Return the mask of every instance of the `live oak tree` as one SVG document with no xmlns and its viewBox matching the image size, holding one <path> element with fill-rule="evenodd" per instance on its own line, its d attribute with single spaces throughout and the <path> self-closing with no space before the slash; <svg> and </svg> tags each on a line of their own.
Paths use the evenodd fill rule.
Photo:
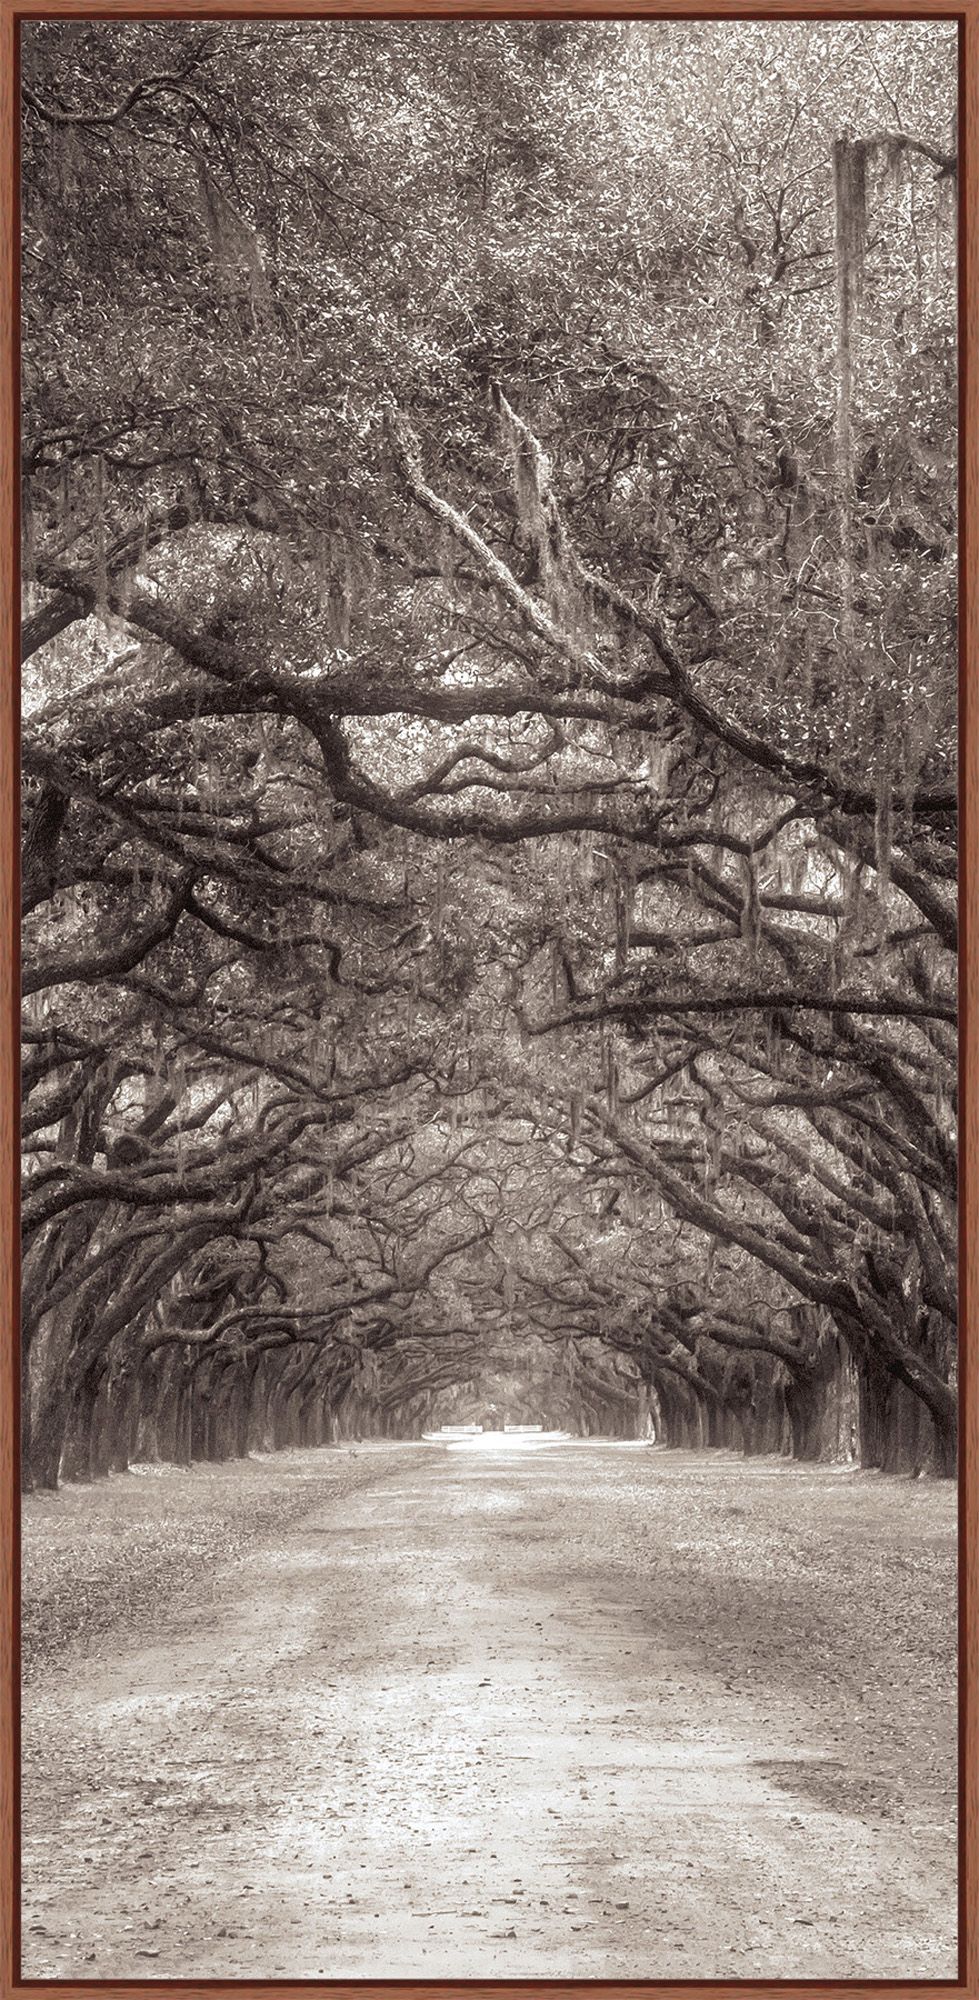
<svg viewBox="0 0 979 2000">
<path fill-rule="evenodd" d="M 376 23 L 31 23 L 24 43 L 24 1397 L 26 1477 L 91 1474 L 143 1454 L 189 1459 L 476 1411 L 809 1455 L 848 1449 L 851 1413 L 864 1463 L 952 1469 L 955 1446 L 955 645 L 954 46 L 938 23 L 782 25 L 754 25 Z"/>
</svg>

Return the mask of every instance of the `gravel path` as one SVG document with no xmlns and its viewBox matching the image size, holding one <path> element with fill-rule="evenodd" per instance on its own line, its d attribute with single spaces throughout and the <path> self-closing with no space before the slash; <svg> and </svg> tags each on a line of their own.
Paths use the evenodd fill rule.
<svg viewBox="0 0 979 2000">
<path fill-rule="evenodd" d="M 405 1446 L 288 1454 L 263 1464 L 124 1481 L 27 1505 L 26 1553 L 38 1666 L 24 1701 L 24 1975 L 30 1978 L 836 1978 L 945 1979 L 954 1976 L 954 1492 L 946 1485 L 883 1480 L 845 1470 L 571 1442 L 542 1450 Z M 72 1552 L 103 1615 L 100 1636 L 56 1664 Z M 111 1622 L 106 1591 L 151 1552 L 153 1603 L 127 1582 L 127 1635 Z M 194 1540 L 194 1576 L 164 1542 Z M 138 1488 L 141 1515 L 131 1531 L 125 1498 Z M 233 1561 L 220 1541 L 234 1521 Z"/>
</svg>

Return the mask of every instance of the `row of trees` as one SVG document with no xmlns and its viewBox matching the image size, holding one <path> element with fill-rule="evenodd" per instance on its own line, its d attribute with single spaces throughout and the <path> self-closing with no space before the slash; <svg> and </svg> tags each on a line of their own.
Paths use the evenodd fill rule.
<svg viewBox="0 0 979 2000">
<path fill-rule="evenodd" d="M 87 1475 L 147 1454 L 186 1459 L 373 1429 L 403 1432 L 489 1402 L 576 1426 L 819 1456 L 857 1446 L 865 1464 L 952 1469 L 955 1447 L 955 656 L 954 37 L 943 24 L 322 23 L 35 23 L 24 27 L 24 1425 L 27 1480 Z"/>
</svg>

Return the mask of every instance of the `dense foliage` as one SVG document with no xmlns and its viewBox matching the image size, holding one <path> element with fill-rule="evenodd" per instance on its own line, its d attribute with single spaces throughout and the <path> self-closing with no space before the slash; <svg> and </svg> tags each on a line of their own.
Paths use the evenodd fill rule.
<svg viewBox="0 0 979 2000">
<path fill-rule="evenodd" d="M 955 39 L 945 23 L 42 22 L 24 26 L 24 1365 L 28 1477 L 41 1482 L 146 1454 L 201 1455 L 481 1410 L 610 1428 L 811 1454 L 846 1448 L 852 1397 L 864 1462 L 952 1466 L 955 1440 Z"/>
</svg>

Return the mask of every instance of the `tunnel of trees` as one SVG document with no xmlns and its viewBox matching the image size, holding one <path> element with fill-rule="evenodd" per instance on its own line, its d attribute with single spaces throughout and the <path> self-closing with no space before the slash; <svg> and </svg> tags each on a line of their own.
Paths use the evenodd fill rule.
<svg viewBox="0 0 979 2000">
<path fill-rule="evenodd" d="M 23 27 L 23 1444 L 28 1485 L 92 1476 L 146 1457 L 185 1462 L 481 1417 L 948 1474 L 955 1459 L 956 720 L 954 27 L 936 23 L 710 23 L 42 22 Z"/>
</svg>

